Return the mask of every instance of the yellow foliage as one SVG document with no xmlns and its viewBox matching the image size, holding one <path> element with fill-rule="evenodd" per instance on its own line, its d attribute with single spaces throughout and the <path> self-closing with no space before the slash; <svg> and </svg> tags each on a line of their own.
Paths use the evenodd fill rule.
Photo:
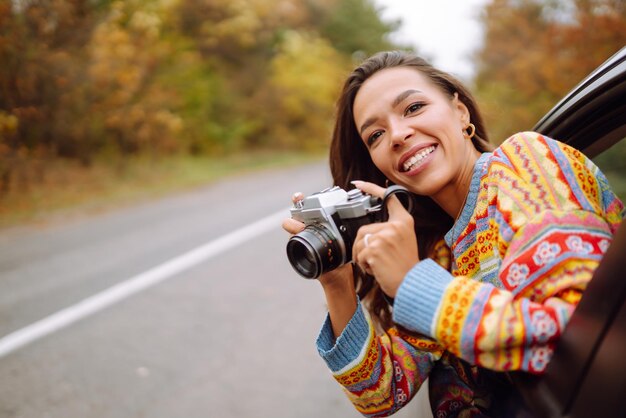
<svg viewBox="0 0 626 418">
<path fill-rule="evenodd" d="M 494 0 L 487 5 L 483 19 L 486 31 L 484 46 L 477 56 L 481 66 L 476 79 L 477 89 L 494 142 L 499 143 L 515 131 L 531 129 L 541 117 L 563 96 L 595 68 L 624 45 L 626 38 L 626 8 L 613 0 L 581 0 L 542 2 L 538 0 Z"/>
<path fill-rule="evenodd" d="M 315 36 L 294 31 L 287 33 L 279 52 L 272 61 L 270 83 L 276 103 L 275 116 L 281 119 L 272 125 L 276 131 L 276 142 L 300 147 L 313 148 L 326 145 L 329 136 L 335 102 L 342 82 L 350 63 L 343 57 L 325 40 Z"/>
<path fill-rule="evenodd" d="M 349 21 L 360 5 L 351 9 L 337 8 L 339 0 L 115 0 L 109 2 L 82 2 L 54 0 L 41 2 L 16 2 L 22 6 L 14 9 L 0 1 L 0 57 L 9 65 L 0 65 L 0 138 L 13 154 L 21 147 L 31 153 L 40 145 L 52 154 L 79 159 L 85 166 L 101 155 L 179 151 L 196 153 L 227 152 L 258 146 L 289 146 L 295 148 L 325 148 L 330 134 L 335 101 L 342 81 L 352 65 L 350 57 L 325 30 L 331 17 L 344 15 L 340 22 Z M 343 34 L 350 32 L 349 25 L 343 24 Z M 354 38 L 364 39 L 359 32 Z"/>
<path fill-rule="evenodd" d="M 200 35 L 203 39 L 204 47 L 209 49 L 222 48 L 246 50 L 253 48 L 270 39 L 278 28 L 287 27 L 293 27 L 303 23 L 309 18 L 307 8 L 302 6 L 302 0 L 214 0 L 209 8 L 213 11 L 208 18 L 204 20 L 200 30 Z"/>
<path fill-rule="evenodd" d="M 166 56 L 167 48 L 163 48 L 160 37 L 163 24 L 158 11 L 141 9 L 135 11 L 125 3 L 115 2 L 107 17 L 95 29 L 88 47 L 90 54 L 88 72 L 90 79 L 91 95 L 97 98 L 94 107 L 102 118 L 103 126 L 107 131 L 115 133 L 115 137 L 124 149 L 144 149 L 164 151 L 175 151 L 179 145 L 175 138 L 181 132 L 183 123 L 180 117 L 167 108 L 167 99 L 150 97 L 152 90 L 148 88 L 157 62 Z"/>
<path fill-rule="evenodd" d="M 0 110 L 0 140 L 2 140 L 9 135 L 14 134 L 17 130 L 19 123 L 18 118 L 14 115 Z"/>
</svg>

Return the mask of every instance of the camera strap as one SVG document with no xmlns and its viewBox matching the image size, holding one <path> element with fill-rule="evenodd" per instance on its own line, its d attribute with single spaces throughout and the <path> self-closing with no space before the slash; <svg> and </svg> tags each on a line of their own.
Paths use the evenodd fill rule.
<svg viewBox="0 0 626 418">
<path fill-rule="evenodd" d="M 387 188 L 383 196 L 382 209 L 381 207 L 382 215 L 382 220 L 387 222 L 388 216 L 387 201 L 392 195 L 396 195 L 403 206 L 409 213 L 413 213 L 414 203 L 414 199 L 412 194 L 405 187 L 398 185 L 392 185 Z"/>
</svg>

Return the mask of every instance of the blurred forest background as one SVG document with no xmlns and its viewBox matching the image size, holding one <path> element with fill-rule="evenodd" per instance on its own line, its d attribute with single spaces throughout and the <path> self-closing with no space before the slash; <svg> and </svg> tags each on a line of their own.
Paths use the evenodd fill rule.
<svg viewBox="0 0 626 418">
<path fill-rule="evenodd" d="M 296 162 L 326 154 L 337 93 L 345 76 L 363 57 L 383 49 L 411 47 L 394 44 L 388 39 L 402 22 L 381 20 L 381 11 L 369 0 L 0 0 L 0 217 L 5 224 L 31 219 L 41 212 L 68 206 L 127 198 L 142 190 L 160 190 L 200 183 L 216 175 L 280 161 Z M 476 78 L 468 81 L 483 106 L 492 139 L 498 143 L 514 132 L 528 129 L 588 73 L 626 44 L 626 2 L 619 0 L 492 0 L 482 13 L 486 41 L 475 56 Z M 623 146 L 605 158 L 603 169 L 625 176 L 626 153 Z"/>
</svg>

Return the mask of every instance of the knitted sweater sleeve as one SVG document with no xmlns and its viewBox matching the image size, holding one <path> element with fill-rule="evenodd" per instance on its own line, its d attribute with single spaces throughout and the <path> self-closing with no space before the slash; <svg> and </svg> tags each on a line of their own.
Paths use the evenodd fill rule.
<svg viewBox="0 0 626 418">
<path fill-rule="evenodd" d="M 406 405 L 417 392 L 429 374 L 434 364 L 442 355 L 441 346 L 429 338 L 403 335 L 394 328 L 381 336 L 376 335 L 372 322 L 359 301 L 356 312 L 340 336 L 335 340 L 328 316 L 317 339 L 318 351 L 327 364 L 336 380 L 343 388 L 348 398 L 360 413 L 368 417 L 381 417 L 390 415 Z"/>
<path fill-rule="evenodd" d="M 443 348 L 431 338 L 407 333 L 395 328 L 388 329 L 383 335 L 377 335 L 372 321 L 359 300 L 357 310 L 339 337 L 335 339 L 328 316 L 317 339 L 318 351 L 329 367 L 333 375 L 357 410 L 367 417 L 378 417 L 391 415 L 409 402 L 429 375 L 435 363 L 442 357 Z M 450 250 L 442 239 L 435 247 L 432 256 L 442 268 L 450 269 Z M 458 382 L 447 382 L 452 386 Z"/>
<path fill-rule="evenodd" d="M 536 134 L 519 134 L 494 152 L 494 161 L 484 185 L 486 208 L 483 215 L 488 219 L 492 241 L 478 239 L 473 248 L 478 253 L 492 251 L 494 259 L 500 259 L 496 282 L 486 282 L 477 277 L 461 276 L 455 277 L 429 260 L 422 261 L 411 270 L 398 290 L 394 307 L 394 321 L 407 328 L 432 337 L 449 351 L 471 363 L 495 370 L 522 370 L 539 373 L 545 369 L 557 342 L 621 220 L 622 204 L 609 189 L 605 178 L 594 165 L 576 150 Z"/>
</svg>

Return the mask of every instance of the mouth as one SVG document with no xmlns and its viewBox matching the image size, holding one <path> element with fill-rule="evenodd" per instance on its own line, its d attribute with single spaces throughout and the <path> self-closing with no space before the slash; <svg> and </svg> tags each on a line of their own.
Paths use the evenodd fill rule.
<svg viewBox="0 0 626 418">
<path fill-rule="evenodd" d="M 418 149 L 414 154 L 403 157 L 399 165 L 400 171 L 404 173 L 414 170 L 420 166 L 426 161 L 427 157 L 435 151 L 437 145 L 432 145 L 427 147 Z"/>
</svg>

